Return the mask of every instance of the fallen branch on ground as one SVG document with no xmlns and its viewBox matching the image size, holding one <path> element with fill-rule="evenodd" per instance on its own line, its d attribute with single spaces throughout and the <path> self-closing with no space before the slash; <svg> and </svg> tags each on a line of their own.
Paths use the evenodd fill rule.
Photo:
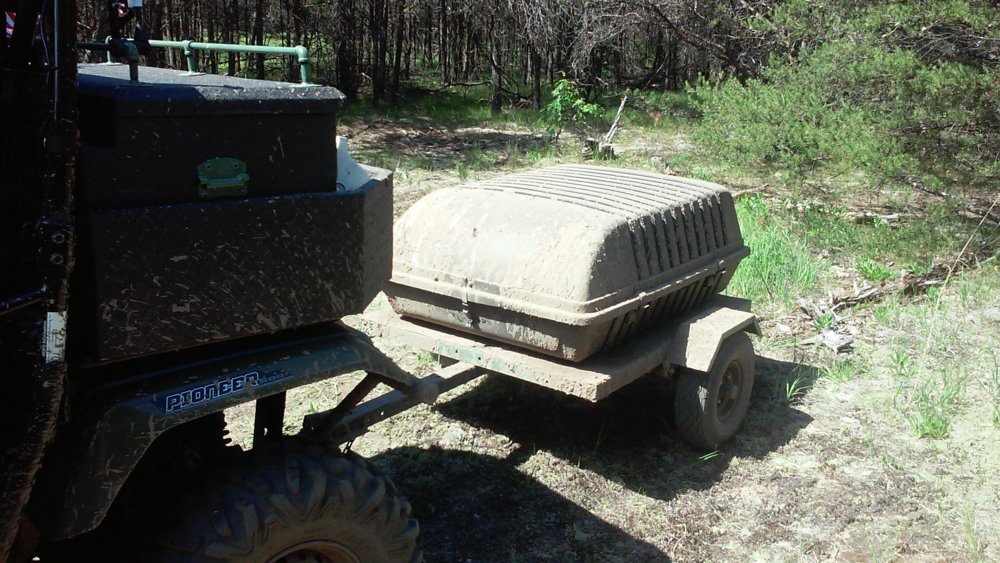
<svg viewBox="0 0 1000 563">
<path fill-rule="evenodd" d="M 736 199 L 749 195 L 762 192 L 770 185 L 766 183 L 758 187 L 744 190 L 737 191 L 732 193 L 733 198 Z"/>
</svg>

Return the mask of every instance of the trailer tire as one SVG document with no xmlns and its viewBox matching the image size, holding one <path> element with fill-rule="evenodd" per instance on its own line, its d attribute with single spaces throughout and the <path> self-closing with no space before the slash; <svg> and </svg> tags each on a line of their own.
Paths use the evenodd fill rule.
<svg viewBox="0 0 1000 563">
<path fill-rule="evenodd" d="M 411 508 L 389 479 L 380 475 L 361 457 L 330 450 L 312 443 L 291 440 L 270 452 L 249 452 L 225 472 L 226 478 L 207 483 L 202 494 L 186 496 L 176 513 L 166 521 L 149 548 L 155 552 L 144 560 L 172 562 L 217 561 L 263 562 L 331 562 L 350 561 L 411 562 L 424 560 L 416 544 L 419 528 L 417 521 L 410 517 Z"/>
<path fill-rule="evenodd" d="M 723 340 L 709 373 L 703 373 L 688 369 L 681 370 L 675 395 L 675 422 L 678 433 L 683 440 L 694 448 L 708 451 L 716 449 L 732 437 L 742 424 L 749 403 L 754 379 L 755 357 L 751 341 L 745 332 L 739 332 Z"/>
</svg>

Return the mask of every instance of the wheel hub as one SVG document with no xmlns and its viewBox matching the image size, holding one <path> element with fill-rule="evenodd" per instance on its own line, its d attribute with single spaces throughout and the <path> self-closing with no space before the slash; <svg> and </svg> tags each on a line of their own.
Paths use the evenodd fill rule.
<svg viewBox="0 0 1000 563">
<path fill-rule="evenodd" d="M 739 400 L 742 375 L 738 362 L 731 362 L 727 368 L 720 385 L 716 407 L 717 417 L 721 420 L 725 420 L 733 411 Z"/>
<path fill-rule="evenodd" d="M 349 548 L 339 543 L 332 541 L 312 541 L 296 545 L 282 552 L 270 559 L 268 563 L 362 563 L 361 559 Z"/>
</svg>

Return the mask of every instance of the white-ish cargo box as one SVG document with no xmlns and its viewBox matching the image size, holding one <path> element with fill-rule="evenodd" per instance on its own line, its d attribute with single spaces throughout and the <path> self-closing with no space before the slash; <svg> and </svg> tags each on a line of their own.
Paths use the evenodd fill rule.
<svg viewBox="0 0 1000 563">
<path fill-rule="evenodd" d="M 394 309 L 401 315 L 480 335 L 577 362 L 627 340 L 643 328 L 696 307 L 727 286 L 739 261 L 750 253 L 741 236 L 731 193 L 720 185 L 689 179 L 606 167 L 565 165 L 489 180 L 462 187 L 436 190 L 415 204 L 395 223 L 393 277 L 385 290 Z"/>
</svg>

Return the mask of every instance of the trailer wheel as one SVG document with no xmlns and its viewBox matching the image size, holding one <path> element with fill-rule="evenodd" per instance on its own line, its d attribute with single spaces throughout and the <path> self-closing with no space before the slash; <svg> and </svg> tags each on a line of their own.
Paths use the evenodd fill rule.
<svg viewBox="0 0 1000 563">
<path fill-rule="evenodd" d="M 408 501 L 399 495 L 389 479 L 380 475 L 359 456 L 331 451 L 314 444 L 293 441 L 272 452 L 250 452 L 225 472 L 226 478 L 208 482 L 203 494 L 189 495 L 181 504 L 182 508 L 167 521 L 153 544 L 154 556 L 145 559 L 171 562 L 226 561 L 273 563 L 408 562 L 423 560 L 415 543 L 420 529 L 415 519 L 410 518 L 411 508 Z"/>
<path fill-rule="evenodd" d="M 714 450 L 733 436 L 742 423 L 749 403 L 754 379 L 755 357 L 751 341 L 746 333 L 738 332 L 723 341 L 712 367 L 707 374 L 685 369 L 680 372 L 675 398 L 675 419 L 677 430 L 683 440 L 693 447 L 704 450 Z"/>
</svg>

